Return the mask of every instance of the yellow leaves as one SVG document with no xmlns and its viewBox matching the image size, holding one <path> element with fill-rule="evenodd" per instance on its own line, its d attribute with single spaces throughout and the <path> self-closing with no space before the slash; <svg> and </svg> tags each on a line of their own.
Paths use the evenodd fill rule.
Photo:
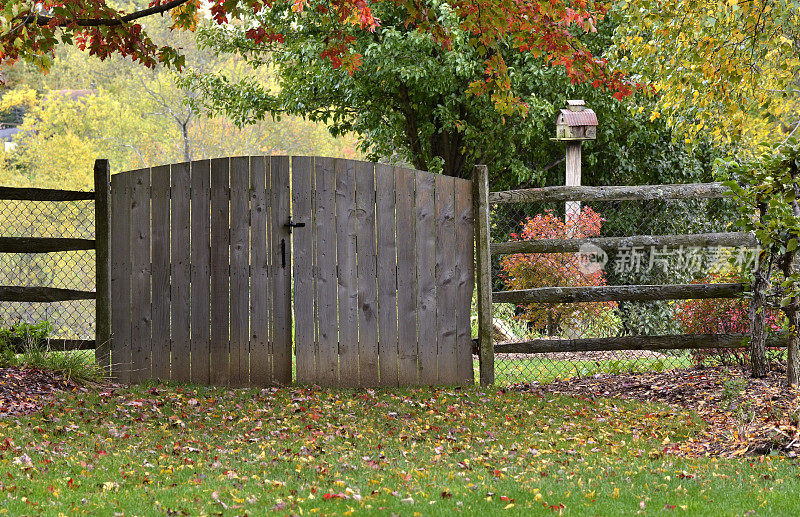
<svg viewBox="0 0 800 517">
<path fill-rule="evenodd" d="M 649 120 L 652 122 L 659 118 L 660 118 L 661 115 L 660 112 L 656 111 L 652 111 L 650 115 L 650 116 Z"/>
</svg>

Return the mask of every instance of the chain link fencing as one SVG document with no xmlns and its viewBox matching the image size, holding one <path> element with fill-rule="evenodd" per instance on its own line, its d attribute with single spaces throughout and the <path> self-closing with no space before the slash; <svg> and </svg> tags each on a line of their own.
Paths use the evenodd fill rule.
<svg viewBox="0 0 800 517">
<path fill-rule="evenodd" d="M 95 239 L 94 201 L 34 201 L 0 200 L 0 237 L 34 237 Z M 44 253 L 0 253 L 0 285 L 26 287 L 35 286 L 87 291 L 95 291 L 95 250 L 90 250 Z M 95 300 L 76 300 L 50 303 L 16 302 L 0 302 L 0 328 L 8 328 L 19 323 L 37 324 L 48 322 L 52 328 L 51 338 L 91 340 L 95 338 Z"/>
<path fill-rule="evenodd" d="M 554 287 L 649 285 L 743 282 L 740 272 L 750 269 L 758 253 L 748 248 L 698 247 L 627 247 L 622 245 L 610 250 L 592 249 L 566 253 L 530 253 L 492 256 L 493 291 Z M 749 303 L 743 299 L 711 299 L 637 302 L 536 303 L 522 306 L 506 303 L 494 303 L 493 336 L 495 344 L 532 340 L 603 338 L 689 334 L 744 333 L 749 331 L 748 315 Z M 680 199 L 674 200 L 614 201 L 583 203 L 525 203 L 490 205 L 491 241 L 497 243 L 520 240 L 696 234 L 703 233 L 735 232 L 736 210 L 731 199 Z M 701 364 L 748 364 L 746 349 L 707 350 L 642 350 L 563 352 L 528 354 L 496 353 L 495 373 L 498 384 L 532 383 L 605 373 L 661 371 Z"/>
</svg>

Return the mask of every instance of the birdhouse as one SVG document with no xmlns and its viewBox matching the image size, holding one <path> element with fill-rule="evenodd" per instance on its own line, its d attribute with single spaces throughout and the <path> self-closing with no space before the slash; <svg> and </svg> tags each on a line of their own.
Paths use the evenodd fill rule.
<svg viewBox="0 0 800 517">
<path fill-rule="evenodd" d="M 556 124 L 557 127 L 555 140 L 566 141 L 574 141 L 595 140 L 597 132 L 598 120 L 594 111 L 586 108 L 583 100 L 567 100 L 567 109 L 561 109 L 557 117 Z"/>
</svg>

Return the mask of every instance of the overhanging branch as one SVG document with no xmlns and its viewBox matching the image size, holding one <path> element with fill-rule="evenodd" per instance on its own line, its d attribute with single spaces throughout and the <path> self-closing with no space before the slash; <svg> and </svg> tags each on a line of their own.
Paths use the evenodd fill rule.
<svg viewBox="0 0 800 517">
<path fill-rule="evenodd" d="M 83 27 L 116 26 L 157 14 L 161 14 L 178 7 L 188 2 L 190 0 L 171 0 L 163 4 L 136 11 L 120 17 L 107 19 L 101 18 L 81 18 L 70 20 L 56 24 L 61 27 L 72 25 Z M 53 17 L 45 16 L 36 16 L 36 22 L 38 26 L 45 26 L 52 22 Z"/>
</svg>

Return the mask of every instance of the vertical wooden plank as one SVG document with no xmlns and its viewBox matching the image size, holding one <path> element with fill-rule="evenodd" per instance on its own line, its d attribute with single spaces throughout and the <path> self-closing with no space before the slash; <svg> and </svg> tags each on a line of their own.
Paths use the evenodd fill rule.
<svg viewBox="0 0 800 517">
<path fill-rule="evenodd" d="M 400 386 L 418 384 L 417 302 L 416 253 L 416 183 L 414 170 L 398 169 L 396 175 L 396 214 L 397 280 L 399 379 Z"/>
<path fill-rule="evenodd" d="M 113 378 L 122 383 L 129 383 L 132 365 L 131 350 L 131 272 L 130 253 L 131 249 L 130 230 L 130 179 L 132 172 L 125 172 L 111 176 L 112 232 L 111 258 L 112 262 L 111 276 L 112 294 L 111 292 L 112 323 L 111 370 Z"/>
<path fill-rule="evenodd" d="M 295 350 L 297 381 L 302 384 L 312 384 L 316 377 L 315 367 L 314 298 L 312 232 L 314 227 L 311 202 L 313 179 L 313 157 L 295 157 L 292 161 L 292 193 L 293 199 L 292 216 L 295 223 L 305 224 L 304 227 L 295 228 L 292 235 L 293 251 L 294 292 Z"/>
<path fill-rule="evenodd" d="M 379 362 L 380 382 L 381 386 L 397 386 L 399 362 L 397 316 L 397 265 L 396 242 L 396 222 L 395 213 L 396 205 L 395 168 L 384 164 L 375 164 L 376 192 L 377 267 L 379 343 Z"/>
<path fill-rule="evenodd" d="M 110 252 L 111 240 L 111 200 L 110 165 L 108 160 L 96 160 L 94 170 L 95 210 L 96 270 L 96 339 L 95 360 L 97 365 L 104 369 L 106 373 L 111 373 L 110 365 L 111 357 L 111 256 Z"/>
<path fill-rule="evenodd" d="M 250 164 L 251 186 L 250 216 L 251 224 L 250 256 L 251 264 L 250 331 L 250 381 L 252 386 L 266 386 L 272 381 L 271 362 L 268 339 L 269 337 L 268 286 L 267 221 L 267 177 L 270 158 L 262 157 L 253 157 Z"/>
<path fill-rule="evenodd" d="M 335 160 L 328 158 L 316 158 L 315 163 L 315 222 L 316 238 L 314 278 L 316 287 L 315 296 L 315 305 L 317 309 L 318 340 L 315 352 L 316 382 L 325 386 L 333 386 L 338 385 L 339 366 L 337 308 L 337 248 L 335 182 L 336 184 Z"/>
<path fill-rule="evenodd" d="M 474 383 L 472 352 L 471 318 L 472 300 L 474 288 L 474 238 L 472 188 L 471 180 L 455 179 L 455 224 L 456 240 L 455 249 L 457 286 L 456 319 L 456 360 L 457 378 L 461 384 L 470 385 Z"/>
<path fill-rule="evenodd" d="M 435 212 L 434 201 L 435 177 L 431 173 L 416 171 L 416 202 L 417 230 L 416 234 L 417 278 L 417 302 L 419 367 L 419 384 L 432 385 L 437 383 L 437 361 L 436 282 L 435 274 L 436 252 Z"/>
<path fill-rule="evenodd" d="M 171 241 L 170 254 L 171 270 L 170 289 L 171 311 L 171 378 L 176 382 L 190 382 L 190 279 L 190 197 L 191 183 L 189 162 L 171 165 Z"/>
<path fill-rule="evenodd" d="M 494 353 L 492 333 L 492 317 L 491 266 L 488 191 L 488 168 L 483 165 L 476 165 L 473 171 L 474 206 L 477 256 L 477 273 L 479 338 L 480 382 L 482 386 L 494 384 Z"/>
<path fill-rule="evenodd" d="M 151 233 L 150 194 L 150 169 L 135 171 L 131 176 L 131 231 L 130 236 L 132 249 L 131 254 L 131 303 L 132 319 L 131 324 L 132 364 L 131 382 L 136 383 L 151 379 Z"/>
<path fill-rule="evenodd" d="M 358 315 L 357 306 L 358 300 L 356 262 L 355 176 L 354 161 L 339 159 L 335 163 L 336 177 L 336 219 L 338 282 L 339 361 L 339 377 L 341 386 L 358 386 Z"/>
<path fill-rule="evenodd" d="M 211 274 L 210 285 L 210 384 L 225 386 L 230 383 L 231 373 L 230 345 L 229 336 L 230 274 L 230 160 L 226 158 L 210 160 L 211 227 L 210 270 Z"/>
<path fill-rule="evenodd" d="M 249 279 L 250 261 L 249 263 L 250 229 L 249 213 L 250 165 L 249 157 L 231 158 L 231 219 L 230 223 L 231 247 L 231 292 L 230 317 L 231 385 L 243 387 L 249 385 L 249 319 L 248 315 L 250 290 Z"/>
<path fill-rule="evenodd" d="M 436 241 L 436 313 L 438 334 L 437 355 L 437 381 L 439 385 L 452 385 L 459 384 L 456 372 L 456 280 L 455 259 L 457 252 L 456 246 L 455 209 L 455 191 L 454 178 L 436 174 L 435 181 Z"/>
<path fill-rule="evenodd" d="M 152 198 L 152 375 L 154 379 L 165 380 L 170 380 L 170 191 L 170 167 L 167 165 L 153 168 L 151 172 Z"/>
<path fill-rule="evenodd" d="M 292 380 L 292 339 L 291 308 L 291 248 L 289 228 L 285 226 L 290 217 L 290 181 L 289 160 L 287 156 L 272 156 L 271 161 L 273 212 L 271 219 L 272 229 L 273 256 L 278 261 L 273 280 L 273 310 L 274 338 L 273 365 L 275 381 L 280 384 L 290 384 Z"/>
<path fill-rule="evenodd" d="M 210 184 L 210 161 L 205 160 L 191 163 L 191 336 L 191 382 L 199 384 L 209 384 L 210 378 Z"/>
<path fill-rule="evenodd" d="M 356 196 L 357 255 L 358 325 L 359 386 L 377 386 L 379 382 L 377 283 L 377 259 L 375 225 L 375 207 L 376 201 L 374 164 L 367 162 L 357 162 L 355 166 Z"/>
</svg>

